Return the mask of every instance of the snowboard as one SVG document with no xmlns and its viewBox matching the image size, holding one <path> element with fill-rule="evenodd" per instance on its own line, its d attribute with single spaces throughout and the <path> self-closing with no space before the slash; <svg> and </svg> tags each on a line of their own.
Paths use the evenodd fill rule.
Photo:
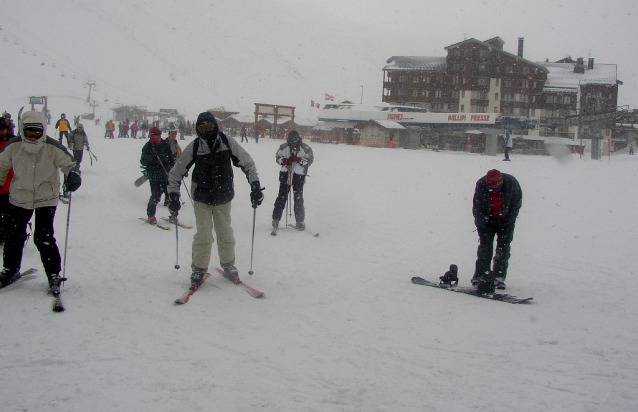
<svg viewBox="0 0 638 412">
<path fill-rule="evenodd" d="M 139 187 L 143 184 L 148 180 L 148 178 L 145 174 L 143 175 L 137 179 L 136 179 L 134 183 L 135 187 Z"/>
<path fill-rule="evenodd" d="M 420 277 L 412 277 L 412 283 L 419 285 L 428 286 L 445 290 L 461 293 L 486 299 L 494 300 L 514 304 L 528 303 L 534 298 L 519 298 L 515 296 L 507 294 L 482 294 L 472 287 L 465 287 L 453 286 L 431 282 Z"/>
</svg>

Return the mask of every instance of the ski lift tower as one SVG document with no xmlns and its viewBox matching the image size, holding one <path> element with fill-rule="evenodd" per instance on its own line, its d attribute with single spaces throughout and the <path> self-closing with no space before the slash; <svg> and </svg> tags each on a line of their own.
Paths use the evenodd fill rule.
<svg viewBox="0 0 638 412">
<path fill-rule="evenodd" d="M 96 87 L 96 82 L 93 80 L 88 80 L 85 84 L 87 85 L 89 89 L 87 99 L 87 103 L 90 103 L 91 101 L 91 92 L 94 87 Z"/>
</svg>

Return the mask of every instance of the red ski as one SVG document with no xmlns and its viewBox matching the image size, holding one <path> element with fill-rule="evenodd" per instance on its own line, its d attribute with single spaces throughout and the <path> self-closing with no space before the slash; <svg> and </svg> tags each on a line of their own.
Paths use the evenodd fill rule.
<svg viewBox="0 0 638 412">
<path fill-rule="evenodd" d="M 255 298 L 260 298 L 264 296 L 264 293 L 257 290 L 249 286 L 242 281 L 238 278 L 234 282 L 235 284 L 242 285 L 249 294 Z M 225 277 L 224 274 L 225 273 L 223 269 L 217 268 L 216 269 L 221 275 Z"/>
<path fill-rule="evenodd" d="M 179 298 L 175 300 L 175 304 L 179 305 L 187 303 L 192 295 L 199 289 L 210 276 L 210 273 L 205 273 L 204 277 L 201 284 L 200 283 L 199 287 L 195 286 L 195 284 L 191 284 L 190 288 L 186 291 L 186 293 Z"/>
</svg>

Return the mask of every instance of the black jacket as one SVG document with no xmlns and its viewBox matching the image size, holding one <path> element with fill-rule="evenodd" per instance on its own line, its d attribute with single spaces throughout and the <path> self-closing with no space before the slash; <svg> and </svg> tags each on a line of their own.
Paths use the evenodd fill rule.
<svg viewBox="0 0 638 412">
<path fill-rule="evenodd" d="M 501 191 L 502 197 L 502 209 L 503 213 L 502 220 L 505 222 L 513 223 L 517 218 L 522 202 L 522 191 L 520 185 L 516 179 L 511 175 L 503 173 L 503 183 Z M 473 214 L 478 227 L 481 223 L 498 220 L 491 218 L 491 196 L 486 183 L 486 177 L 484 176 L 477 181 L 473 201 Z"/>
<path fill-rule="evenodd" d="M 140 162 L 142 166 L 146 169 L 147 175 L 150 180 L 164 180 L 168 181 L 168 173 L 173 166 L 174 160 L 169 144 L 163 140 L 158 144 L 154 144 L 149 140 L 143 147 Z"/>
</svg>

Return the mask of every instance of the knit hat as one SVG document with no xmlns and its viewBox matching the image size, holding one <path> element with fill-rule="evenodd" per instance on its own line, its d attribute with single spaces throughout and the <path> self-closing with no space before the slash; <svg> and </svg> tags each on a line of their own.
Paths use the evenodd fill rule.
<svg viewBox="0 0 638 412">
<path fill-rule="evenodd" d="M 486 183 L 488 187 L 498 187 L 502 185 L 503 181 L 503 177 L 501 172 L 495 169 L 494 169 L 487 171 L 486 178 Z"/>
</svg>

